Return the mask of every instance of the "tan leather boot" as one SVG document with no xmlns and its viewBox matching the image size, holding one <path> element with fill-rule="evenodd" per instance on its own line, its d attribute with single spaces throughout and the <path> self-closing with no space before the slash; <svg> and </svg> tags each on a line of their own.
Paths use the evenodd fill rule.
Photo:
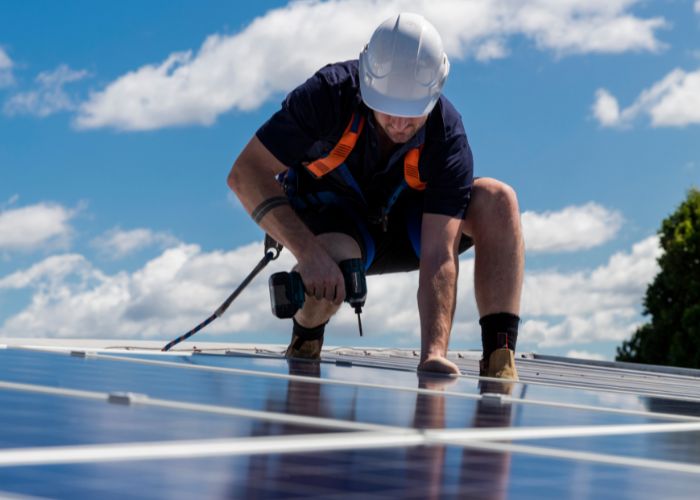
<svg viewBox="0 0 700 500">
<path fill-rule="evenodd" d="M 285 358 L 316 359 L 314 360 L 320 359 L 323 342 L 323 337 L 315 340 L 302 340 L 297 336 L 293 334 L 291 342 L 285 353 Z"/>
<path fill-rule="evenodd" d="M 492 353 L 487 361 L 483 359 L 480 362 L 480 375 L 490 377 L 518 381 L 519 379 L 515 364 L 514 351 L 505 348 L 501 348 L 496 350 Z"/>
</svg>

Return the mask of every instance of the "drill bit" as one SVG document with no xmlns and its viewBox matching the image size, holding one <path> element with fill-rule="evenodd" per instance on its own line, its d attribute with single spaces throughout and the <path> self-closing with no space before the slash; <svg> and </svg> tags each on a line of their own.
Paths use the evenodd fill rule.
<svg viewBox="0 0 700 500">
<path fill-rule="evenodd" d="M 362 312 L 360 307 L 356 307 L 355 309 L 356 315 L 357 313 L 359 332 L 360 336 L 363 336 L 363 332 L 361 318 L 361 312 Z"/>
</svg>

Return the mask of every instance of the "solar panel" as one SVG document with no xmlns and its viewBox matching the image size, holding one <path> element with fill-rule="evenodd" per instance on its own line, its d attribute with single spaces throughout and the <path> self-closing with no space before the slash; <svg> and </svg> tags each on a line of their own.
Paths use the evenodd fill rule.
<svg viewBox="0 0 700 500">
<path fill-rule="evenodd" d="M 322 362 L 287 361 L 275 346 L 182 349 L 174 353 L 161 353 L 144 342 L 130 347 L 87 347 L 74 340 L 71 347 L 30 346 L 30 341 L 11 341 L 0 353 L 0 496 L 67 498 L 121 497 L 140 498 L 336 498 L 361 496 L 369 498 L 503 498 L 584 497 L 588 498 L 695 497 L 700 486 L 700 385 L 697 370 L 651 369 L 614 363 L 597 363 L 526 355 L 518 360 L 521 382 L 511 384 L 477 377 L 477 352 L 451 352 L 463 375 L 453 380 L 416 374 L 417 357 L 412 350 L 385 350 L 328 349 Z"/>
</svg>

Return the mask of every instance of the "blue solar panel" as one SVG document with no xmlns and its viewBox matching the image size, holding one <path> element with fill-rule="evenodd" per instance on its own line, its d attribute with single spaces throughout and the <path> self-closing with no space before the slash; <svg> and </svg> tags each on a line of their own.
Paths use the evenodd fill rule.
<svg viewBox="0 0 700 500">
<path fill-rule="evenodd" d="M 417 376 L 412 356 L 330 356 L 322 363 L 290 362 L 276 355 L 218 354 L 169 355 L 102 351 L 82 357 L 60 352 L 7 348 L 0 353 L 0 494 L 64 498 L 261 498 L 315 497 L 420 498 L 468 497 L 501 498 L 584 497 L 589 498 L 692 497 L 700 486 L 700 400 L 695 392 L 684 399 L 655 392 L 665 381 L 653 379 L 645 389 L 632 371 L 605 374 L 610 380 L 608 391 L 598 389 L 597 372 L 584 366 L 558 367 L 577 374 L 554 384 L 549 376 L 536 378 L 548 368 L 535 360 L 523 361 L 523 383 L 502 384 L 473 377 L 474 360 L 458 360 L 466 375 L 454 380 Z M 665 379 L 669 393 L 695 381 L 691 375 Z M 655 432 L 663 425 L 672 432 Z"/>
<path fill-rule="evenodd" d="M 538 440 L 537 445 L 551 448 L 614 454 L 629 457 L 644 458 L 657 460 L 678 461 L 686 463 L 700 464 L 700 432 L 686 432 L 682 433 L 666 433 L 642 435 L 629 435 L 597 436 L 582 438 L 548 439 Z M 519 442 L 524 445 L 532 443 Z"/>
</svg>

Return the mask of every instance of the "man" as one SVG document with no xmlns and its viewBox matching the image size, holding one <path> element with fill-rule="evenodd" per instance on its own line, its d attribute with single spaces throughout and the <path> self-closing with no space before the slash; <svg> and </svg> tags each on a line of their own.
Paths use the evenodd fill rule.
<svg viewBox="0 0 700 500">
<path fill-rule="evenodd" d="M 403 13 L 380 24 L 357 60 L 328 65 L 288 95 L 280 109 L 257 132 L 235 162 L 227 182 L 259 225 L 293 253 L 308 297 L 293 319 L 293 333 L 287 357 L 319 358 L 325 326 L 345 298 L 344 279 L 337 262 L 362 257 L 368 275 L 419 269 L 418 305 L 421 325 L 421 354 L 418 370 L 458 374 L 458 367 L 446 358 L 455 305 L 459 253 L 475 245 L 475 293 L 481 321 L 484 356 L 481 363 L 481 375 L 517 379 L 514 361 L 524 257 L 517 199 L 511 187 L 492 179 L 473 179 L 471 152 L 459 114 L 441 92 L 450 67 L 439 34 L 430 23 L 418 14 Z"/>
</svg>

